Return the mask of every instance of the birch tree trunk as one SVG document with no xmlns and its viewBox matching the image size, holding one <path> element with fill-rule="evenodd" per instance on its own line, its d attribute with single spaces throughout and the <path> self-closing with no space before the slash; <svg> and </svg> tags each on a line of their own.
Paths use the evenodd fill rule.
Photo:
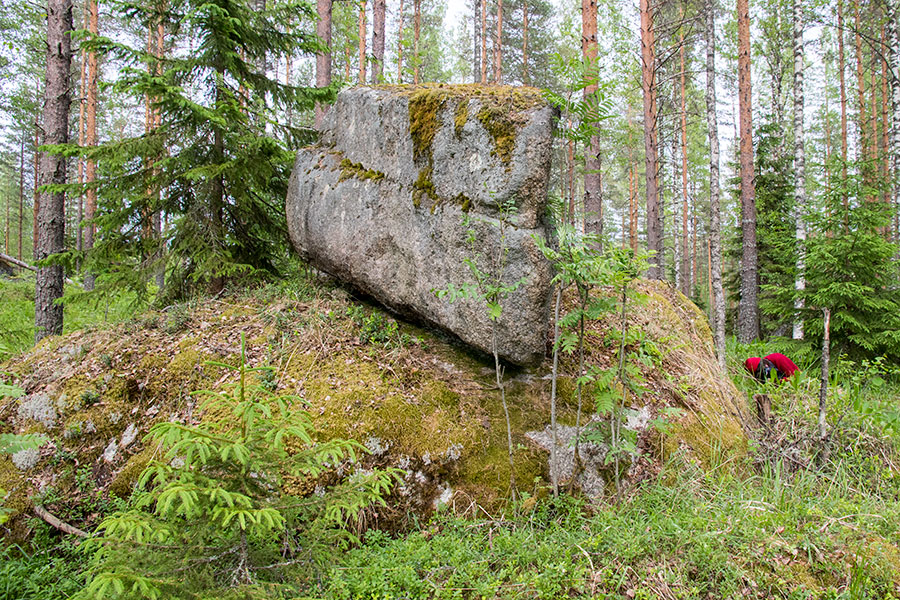
<svg viewBox="0 0 900 600">
<path fill-rule="evenodd" d="M 844 45 L 843 0 L 838 0 L 837 8 L 838 20 L 838 44 L 840 99 L 841 107 L 841 135 L 842 179 L 846 182 L 848 175 L 848 169 L 847 165 L 848 157 L 848 129 L 846 84 L 845 77 L 846 63 Z M 846 193 L 843 197 L 843 205 L 845 216 L 847 212 L 849 199 Z M 845 230 L 847 224 L 845 217 Z"/>
<path fill-rule="evenodd" d="M 316 53 L 316 86 L 322 88 L 330 86 L 331 82 L 331 44 L 332 22 L 332 0 L 317 0 L 317 36 L 329 50 L 323 53 Z M 315 110 L 315 128 L 320 128 L 328 107 L 317 102 Z"/>
<path fill-rule="evenodd" d="M 371 84 L 374 85 L 380 83 L 383 77 L 383 69 L 385 45 L 386 0 L 374 0 L 373 17 L 373 32 L 372 43 L 373 63 L 371 71 Z"/>
<path fill-rule="evenodd" d="M 73 29 L 72 0 L 47 0 L 47 44 L 44 102 L 44 143 L 56 145 L 68 143 L 68 122 L 70 106 L 71 35 Z M 63 326 L 63 307 L 55 302 L 62 297 L 64 280 L 63 267 L 59 265 L 41 266 L 37 274 L 35 292 L 35 342 L 48 335 L 61 334 Z M 64 192 L 40 192 L 41 199 L 38 217 L 38 241 L 35 253 L 38 261 L 64 250 L 65 196 Z M 40 167 L 40 185 L 58 185 L 67 183 L 65 158 L 56 154 L 44 153 Z"/>
<path fill-rule="evenodd" d="M 366 68 L 367 64 L 366 51 L 367 25 L 366 12 L 367 0 L 361 0 L 359 4 L 358 23 L 359 53 L 359 84 L 364 85 L 366 81 Z"/>
<path fill-rule="evenodd" d="M 756 231 L 756 221 L 754 159 L 752 137 L 751 67 L 750 45 L 749 0 L 737 0 L 738 46 L 738 77 L 740 117 L 740 179 L 742 239 L 741 284 L 741 294 L 737 330 L 738 342 L 749 343 L 757 339 L 759 331 L 758 296 L 758 255 Z"/>
<path fill-rule="evenodd" d="M 793 89 L 794 148 L 794 165 L 796 181 L 795 192 L 795 207 L 797 255 L 796 268 L 795 291 L 797 295 L 794 304 L 795 311 L 792 338 L 801 341 L 804 337 L 804 325 L 802 313 L 804 307 L 803 294 L 805 290 L 805 256 L 806 236 L 805 213 L 807 200 L 806 195 L 805 164 L 804 96 L 803 81 L 804 70 L 803 21 L 803 11 L 802 0 L 793 0 L 793 46 L 794 68 Z"/>
<path fill-rule="evenodd" d="M 900 46 L 900 4 L 900 0 L 889 0 L 888 44 L 890 53 L 892 121 L 890 141 L 891 154 L 891 192 L 894 215 L 894 238 L 896 242 L 900 237 L 900 225 L 898 221 L 900 213 Z"/>
<path fill-rule="evenodd" d="M 653 18 L 649 0 L 640 0 L 643 113 L 643 118 L 646 176 L 646 199 L 647 209 L 646 224 L 648 249 L 656 253 L 650 259 L 649 278 L 663 280 L 662 233 L 659 206 L 658 167 L 657 111 L 656 64 L 654 41 Z"/>
</svg>

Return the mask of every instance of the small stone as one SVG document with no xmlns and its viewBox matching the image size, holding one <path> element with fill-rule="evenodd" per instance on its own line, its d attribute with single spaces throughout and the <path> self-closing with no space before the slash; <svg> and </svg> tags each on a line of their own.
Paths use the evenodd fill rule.
<svg viewBox="0 0 900 600">
<path fill-rule="evenodd" d="M 108 463 L 112 463 L 115 459 L 117 454 L 117 449 L 118 449 L 116 440 L 112 439 L 107 446 L 104 451 L 102 455 L 103 460 Z"/>
<path fill-rule="evenodd" d="M 128 426 L 122 436 L 119 446 L 124 449 L 131 445 L 136 438 L 137 434 L 137 429 L 134 423 L 128 424 Z"/>
</svg>

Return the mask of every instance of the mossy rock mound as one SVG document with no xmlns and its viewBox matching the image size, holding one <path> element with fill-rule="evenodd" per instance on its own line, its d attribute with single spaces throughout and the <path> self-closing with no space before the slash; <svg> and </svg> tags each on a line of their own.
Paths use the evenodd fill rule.
<svg viewBox="0 0 900 600">
<path fill-rule="evenodd" d="M 142 315 L 129 323 L 45 339 L 33 350 L 0 366 L 26 394 L 2 406 L 0 432 L 42 432 L 52 440 L 41 449 L 37 462 L 22 470 L 8 457 L 0 457 L 0 487 L 12 492 L 5 505 L 27 514 L 35 501 L 89 529 L 96 516 L 78 514 L 74 507 L 87 496 L 127 495 L 144 465 L 158 451 L 143 440 L 151 425 L 164 419 L 193 424 L 204 418 L 191 391 L 220 389 L 232 375 L 207 364 L 210 359 L 237 365 L 243 333 L 250 366 L 273 366 L 275 390 L 300 397 L 321 436 L 356 438 L 373 452 L 363 460 L 367 466 L 399 466 L 408 473 L 380 517 L 400 524 L 412 514 L 425 516 L 443 502 L 458 511 L 499 507 L 509 495 L 510 473 L 505 418 L 495 385 L 492 362 L 438 333 L 401 322 L 377 308 L 351 299 L 343 290 L 318 284 L 287 293 L 273 288 Z M 739 394 L 718 372 L 705 319 L 692 303 L 664 285 L 646 282 L 639 286 L 650 298 L 631 318 L 666 350 L 663 361 L 647 374 L 650 390 L 640 402 L 656 411 L 666 406 L 681 406 L 686 412 L 667 435 L 646 434 L 640 442 L 645 450 L 632 475 L 635 480 L 653 472 L 652 463 L 674 451 L 686 451 L 704 464 L 716 454 L 743 450 L 744 437 L 730 407 Z M 509 370 L 507 395 L 515 450 L 515 479 L 520 491 L 544 490 L 548 472 L 547 453 L 526 436 L 545 427 L 550 417 L 550 362 L 531 370 Z M 577 408 L 570 359 L 565 360 L 558 412 L 561 423 L 575 424 Z M 589 332 L 590 360 L 601 362 L 610 358 L 602 323 Z M 309 493 L 298 483 L 297 494 Z"/>
</svg>

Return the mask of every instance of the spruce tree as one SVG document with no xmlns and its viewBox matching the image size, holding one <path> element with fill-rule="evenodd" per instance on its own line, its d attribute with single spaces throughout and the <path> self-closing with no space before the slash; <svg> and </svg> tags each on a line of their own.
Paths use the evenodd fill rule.
<svg viewBox="0 0 900 600">
<path fill-rule="evenodd" d="M 142 47 L 137 48 L 98 38 L 94 43 L 123 62 L 113 91 L 151 100 L 159 125 L 141 136 L 107 144 L 90 153 L 101 160 L 100 205 L 96 223 L 101 231 L 94 250 L 87 258 L 87 268 L 108 285 L 125 284 L 142 293 L 164 259 L 172 294 L 176 295 L 198 283 L 218 292 L 228 277 L 276 269 L 278 258 L 285 255 L 284 198 L 293 155 L 283 140 L 293 144 L 309 138 L 312 131 L 294 128 L 274 120 L 279 108 L 311 111 L 315 102 L 333 99 L 334 90 L 291 86 L 277 82 L 257 67 L 267 57 L 271 60 L 322 49 L 309 27 L 293 26 L 289 32 L 278 24 L 294 20 L 313 22 L 316 14 L 310 2 L 285 2 L 260 10 L 246 0 L 182 0 L 161 4 L 150 1 L 120 2 L 113 8 L 144 24 L 162 23 L 175 47 L 190 38 L 191 53 L 173 52 L 161 59 L 161 69 L 146 68 L 160 59 Z M 146 220 L 160 213 L 168 224 L 160 236 L 142 236 Z"/>
</svg>

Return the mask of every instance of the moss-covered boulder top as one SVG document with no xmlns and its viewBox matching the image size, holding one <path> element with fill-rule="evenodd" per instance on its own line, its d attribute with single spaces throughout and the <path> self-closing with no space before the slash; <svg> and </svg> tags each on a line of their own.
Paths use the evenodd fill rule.
<svg viewBox="0 0 900 600">
<path fill-rule="evenodd" d="M 435 297 L 434 290 L 474 283 L 465 259 L 498 254 L 501 243 L 507 247 L 505 282 L 525 282 L 509 297 L 503 312 L 499 336 L 500 355 L 516 364 L 534 364 L 544 355 L 550 272 L 533 239 L 546 236 L 543 223 L 549 179 L 554 111 L 535 88 L 501 86 L 433 85 L 359 87 L 342 92 L 326 117 L 319 145 L 298 152 L 287 200 L 287 221 L 293 244 L 312 264 L 365 292 L 394 310 L 442 328 L 486 352 L 491 348 L 491 327 L 486 311 L 479 301 L 465 300 L 453 303 Z M 466 214 L 472 216 L 477 251 L 467 244 L 469 226 L 462 224 Z M 502 216 L 510 223 L 502 243 L 498 221 Z"/>
</svg>

